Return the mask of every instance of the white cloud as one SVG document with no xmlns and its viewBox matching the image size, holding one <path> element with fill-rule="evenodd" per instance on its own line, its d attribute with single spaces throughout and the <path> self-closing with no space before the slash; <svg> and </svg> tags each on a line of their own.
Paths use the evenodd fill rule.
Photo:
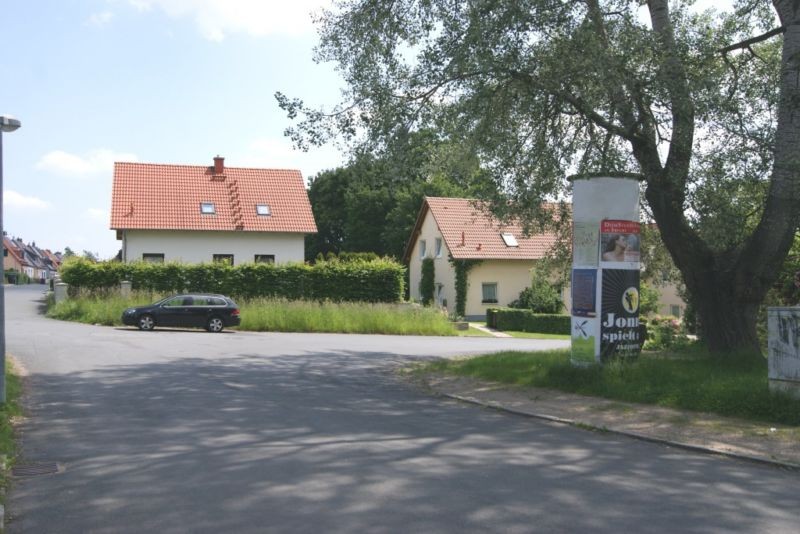
<svg viewBox="0 0 800 534">
<path fill-rule="evenodd" d="M 113 18 L 113 13 L 107 11 L 105 12 L 92 14 L 86 21 L 86 25 L 90 26 L 101 27 L 105 26 L 110 23 Z"/>
<path fill-rule="evenodd" d="M 330 5 L 330 0 L 297 0 L 277 2 L 270 2 L 262 0 L 128 0 L 129 4 L 139 11 L 148 11 L 156 8 L 173 18 L 192 18 L 203 36 L 209 40 L 218 42 L 223 40 L 227 34 L 244 33 L 252 36 L 283 35 L 301 35 L 315 32 L 311 19 L 311 12 L 318 12 L 321 7 Z"/>
<path fill-rule="evenodd" d="M 120 153 L 105 149 L 99 149 L 90 151 L 82 156 L 72 154 L 59 150 L 52 151 L 44 155 L 36 165 L 36 169 L 62 174 L 81 176 L 102 173 L 110 174 L 113 170 L 113 164 L 117 161 L 138 161 L 137 155 L 127 153 Z"/>
<path fill-rule="evenodd" d="M 3 204 L 4 208 L 15 208 L 39 210 L 45 210 L 50 207 L 50 203 L 36 197 L 23 195 L 17 192 L 10 190 L 5 190 L 3 193 Z"/>
<path fill-rule="evenodd" d="M 84 213 L 84 217 L 93 221 L 103 222 L 107 222 L 110 216 L 108 210 L 99 208 L 88 208 Z"/>
</svg>

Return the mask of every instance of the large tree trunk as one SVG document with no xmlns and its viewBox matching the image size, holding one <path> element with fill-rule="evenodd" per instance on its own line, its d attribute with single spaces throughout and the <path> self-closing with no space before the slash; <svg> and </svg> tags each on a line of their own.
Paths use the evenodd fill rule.
<svg viewBox="0 0 800 534">
<path fill-rule="evenodd" d="M 659 37 L 664 54 L 660 78 L 669 91 L 673 118 L 669 155 L 662 166 L 652 134 L 631 140 L 635 155 L 647 177 L 646 195 L 665 244 L 682 275 L 698 314 L 705 339 L 713 352 L 726 353 L 744 350 L 759 354 L 759 341 L 756 334 L 757 312 L 787 255 L 800 221 L 800 0 L 774 0 L 774 5 L 785 28 L 782 62 L 782 74 L 774 167 L 762 219 L 747 241 L 738 250 L 722 253 L 711 250 L 690 226 L 683 212 L 694 127 L 694 111 L 685 80 L 685 72 L 675 52 L 667 0 L 648 0 L 653 28 Z"/>
</svg>

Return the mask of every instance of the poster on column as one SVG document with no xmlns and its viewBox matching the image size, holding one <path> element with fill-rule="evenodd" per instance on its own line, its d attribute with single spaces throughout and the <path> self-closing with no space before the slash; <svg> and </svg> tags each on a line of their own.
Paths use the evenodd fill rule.
<svg viewBox="0 0 800 534">
<path fill-rule="evenodd" d="M 602 220 L 600 230 L 600 260 L 603 266 L 613 266 L 613 268 L 637 268 L 640 260 L 640 225 L 637 221 L 614 220 Z"/>
<path fill-rule="evenodd" d="M 571 319 L 571 362 L 583 366 L 596 363 L 596 344 L 597 322 L 597 318 L 577 317 L 573 316 Z"/>
<path fill-rule="evenodd" d="M 596 307 L 597 269 L 573 269 L 572 273 L 571 294 L 572 298 L 571 313 L 574 316 L 589 317 L 596 317 L 597 313 Z"/>
<path fill-rule="evenodd" d="M 602 285 L 600 338 L 600 359 L 604 362 L 614 358 L 635 358 L 639 354 L 642 342 L 639 324 L 639 270 L 625 269 L 602 269 Z"/>
<path fill-rule="evenodd" d="M 589 222 L 575 221 L 573 224 L 573 265 L 578 266 L 596 267 L 598 263 L 599 230 L 597 222 Z"/>
</svg>

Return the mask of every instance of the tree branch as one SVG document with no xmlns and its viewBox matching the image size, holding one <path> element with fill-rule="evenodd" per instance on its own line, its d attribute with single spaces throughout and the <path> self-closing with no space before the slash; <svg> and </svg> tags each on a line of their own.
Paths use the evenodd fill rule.
<svg viewBox="0 0 800 534">
<path fill-rule="evenodd" d="M 738 43 L 736 43 L 720 49 L 719 52 L 724 55 L 728 52 L 739 49 L 749 49 L 751 45 L 767 40 L 779 34 L 785 33 L 786 29 L 786 26 L 780 26 L 769 31 L 761 35 L 747 39 Z"/>
</svg>

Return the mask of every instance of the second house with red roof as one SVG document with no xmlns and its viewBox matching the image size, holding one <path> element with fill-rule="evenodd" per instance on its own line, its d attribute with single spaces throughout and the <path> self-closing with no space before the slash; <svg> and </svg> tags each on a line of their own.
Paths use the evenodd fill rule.
<svg viewBox="0 0 800 534">
<path fill-rule="evenodd" d="M 177 262 L 194 263 L 219 261 L 235 265 L 246 263 L 282 263 L 303 261 L 305 236 L 317 231 L 311 207 L 301 173 L 296 170 L 261 169 L 226 167 L 222 157 L 216 156 L 211 166 L 132 163 L 115 163 L 112 195 L 111 226 L 121 243 L 121 261 Z"/>
</svg>

